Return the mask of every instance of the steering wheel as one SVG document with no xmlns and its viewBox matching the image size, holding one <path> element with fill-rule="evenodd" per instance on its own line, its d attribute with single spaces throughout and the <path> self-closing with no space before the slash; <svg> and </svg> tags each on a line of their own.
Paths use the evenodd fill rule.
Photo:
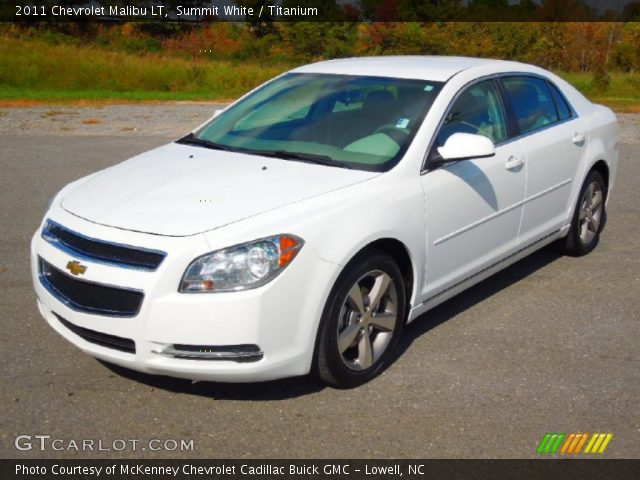
<svg viewBox="0 0 640 480">
<path fill-rule="evenodd" d="M 379 127 L 375 130 L 375 133 L 382 133 L 386 135 L 390 138 L 396 143 L 400 146 L 403 144 L 406 139 L 411 133 L 409 129 L 403 128 L 399 128 L 392 124 L 386 124 Z"/>
</svg>

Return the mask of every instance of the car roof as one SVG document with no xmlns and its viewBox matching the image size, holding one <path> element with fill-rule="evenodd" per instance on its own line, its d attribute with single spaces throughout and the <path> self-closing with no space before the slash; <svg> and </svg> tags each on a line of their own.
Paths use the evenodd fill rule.
<svg viewBox="0 0 640 480">
<path fill-rule="evenodd" d="M 446 81 L 456 74 L 462 71 L 480 67 L 493 66 L 498 71 L 507 71 L 517 66 L 517 71 L 522 71 L 527 65 L 521 63 L 490 59 L 448 56 L 379 56 L 375 57 L 357 57 L 325 61 L 307 65 L 291 70 L 297 73 L 318 73 L 390 77 L 420 79 L 434 81 Z"/>
</svg>

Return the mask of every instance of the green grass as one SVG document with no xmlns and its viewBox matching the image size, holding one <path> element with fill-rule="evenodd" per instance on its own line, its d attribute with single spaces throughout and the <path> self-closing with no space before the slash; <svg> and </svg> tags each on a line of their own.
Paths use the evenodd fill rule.
<svg viewBox="0 0 640 480">
<path fill-rule="evenodd" d="M 68 102 L 87 101 L 104 102 L 115 101 L 138 102 L 169 101 L 220 101 L 229 99 L 233 97 L 212 97 L 206 92 L 174 92 L 152 91 L 130 91 L 94 90 L 50 90 L 30 89 L 0 86 L 0 100 L 24 100 L 48 102 Z"/>
<path fill-rule="evenodd" d="M 592 101 L 610 106 L 615 109 L 622 111 L 629 111 L 640 112 L 640 72 L 629 73 L 613 72 L 609 73 L 610 82 L 607 88 L 603 89 L 594 82 L 594 75 L 590 73 L 559 72 L 558 74 L 573 85 Z"/>
<path fill-rule="evenodd" d="M 217 101 L 234 99 L 274 76 L 294 66 L 286 63 L 232 62 L 202 58 L 194 60 L 159 54 L 138 55 L 91 46 L 82 46 L 67 44 L 53 44 L 38 40 L 25 40 L 0 36 L 0 55 L 2 66 L 0 70 L 0 100 L 18 101 L 23 100 L 48 102 L 83 101 L 152 101 L 197 100 Z M 592 100 L 623 111 L 640 111 L 640 73 L 611 73 L 609 86 L 604 91 L 594 80 L 593 74 L 559 72 L 561 76 L 574 85 Z"/>
<path fill-rule="evenodd" d="M 0 72 L 0 99 L 66 100 L 94 99 L 155 100 L 214 100 L 233 99 L 287 69 L 289 65 L 268 65 L 237 63 L 206 59 L 194 60 L 158 55 L 136 55 L 105 50 L 93 47 L 81 47 L 70 45 L 51 45 L 43 42 L 0 38 L 0 57 L 2 61 Z"/>
</svg>

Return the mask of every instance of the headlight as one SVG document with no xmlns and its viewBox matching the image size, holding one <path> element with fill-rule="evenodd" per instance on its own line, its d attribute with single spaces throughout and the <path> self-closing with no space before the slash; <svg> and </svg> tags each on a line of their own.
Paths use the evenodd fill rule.
<svg viewBox="0 0 640 480">
<path fill-rule="evenodd" d="M 282 271 L 294 258 L 304 243 L 302 239 L 294 236 L 282 234 L 262 239 L 216 251 L 202 256 L 194 260 L 187 269 L 181 281 L 179 292 L 188 293 L 223 292 L 244 290 L 258 287 L 270 281 Z"/>
</svg>

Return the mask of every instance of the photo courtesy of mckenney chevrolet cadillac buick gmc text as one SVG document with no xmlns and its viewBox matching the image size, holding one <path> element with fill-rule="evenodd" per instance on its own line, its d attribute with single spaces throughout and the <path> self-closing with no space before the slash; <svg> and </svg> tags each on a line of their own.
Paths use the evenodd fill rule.
<svg viewBox="0 0 640 480">
<path fill-rule="evenodd" d="M 614 182 L 618 152 L 616 116 L 607 108 L 591 103 L 571 86 L 548 71 L 522 63 L 455 57 L 374 57 L 328 61 L 296 68 L 255 89 L 185 137 L 67 185 L 53 199 L 31 243 L 33 281 L 40 312 L 53 329 L 90 355 L 135 370 L 196 380 L 259 381 L 312 373 L 331 386 L 352 387 L 372 379 L 390 363 L 403 326 L 438 304 L 537 249 L 555 241 L 570 255 L 587 255 L 597 244 L 606 219 L 605 207 Z"/>
</svg>

